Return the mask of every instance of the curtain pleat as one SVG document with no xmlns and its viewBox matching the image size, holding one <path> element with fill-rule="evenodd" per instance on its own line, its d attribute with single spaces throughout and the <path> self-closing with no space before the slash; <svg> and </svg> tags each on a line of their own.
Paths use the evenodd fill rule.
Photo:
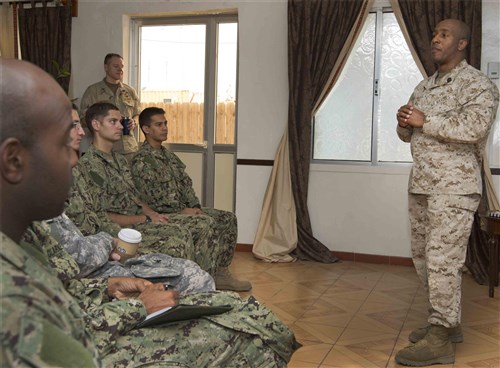
<svg viewBox="0 0 500 368">
<path fill-rule="evenodd" d="M 67 6 L 48 6 L 28 8 L 25 9 L 21 4 L 19 10 L 19 32 L 21 48 L 21 55 L 22 59 L 37 65 L 54 77 L 65 91 L 68 92 L 70 79 L 68 75 L 64 75 L 71 72 L 71 9 L 69 1 Z"/>
<path fill-rule="evenodd" d="M 268 262 L 291 262 L 297 259 L 289 255 L 296 247 L 297 243 L 297 235 L 296 212 L 295 205 L 291 188 L 288 135 L 285 130 L 276 154 L 272 171 L 264 199 L 261 215 L 254 242 L 253 249 L 253 254 L 258 258 Z"/>
<path fill-rule="evenodd" d="M 13 12 L 13 6 L 8 3 L 4 3 L 0 5 L 0 56 L 6 58 L 15 58 L 15 45 L 16 37 L 14 29 Z"/>
</svg>

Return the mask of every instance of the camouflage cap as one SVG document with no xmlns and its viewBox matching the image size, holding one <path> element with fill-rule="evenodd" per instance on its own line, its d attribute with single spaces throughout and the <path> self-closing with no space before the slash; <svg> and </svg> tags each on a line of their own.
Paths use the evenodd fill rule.
<svg viewBox="0 0 500 368">
<path fill-rule="evenodd" d="M 136 277 L 145 278 L 158 278 L 177 277 L 183 275 L 183 270 L 175 264 L 174 259 L 167 255 L 154 253 L 156 254 L 150 254 L 142 255 L 138 257 L 130 259 L 125 262 L 125 266 L 130 268 L 130 269 Z"/>
</svg>

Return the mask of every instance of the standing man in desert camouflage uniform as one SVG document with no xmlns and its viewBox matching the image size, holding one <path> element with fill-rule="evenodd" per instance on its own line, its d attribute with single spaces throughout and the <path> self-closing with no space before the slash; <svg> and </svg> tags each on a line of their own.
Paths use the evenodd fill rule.
<svg viewBox="0 0 500 368">
<path fill-rule="evenodd" d="M 114 143 L 113 148 L 115 152 L 123 154 L 129 159 L 137 151 L 138 147 L 137 141 L 134 133 L 137 126 L 138 118 L 140 111 L 140 101 L 134 88 L 122 82 L 123 78 L 123 58 L 119 54 L 109 53 L 104 57 L 104 70 L 106 75 L 104 79 L 88 87 L 84 93 L 81 102 L 81 112 L 83 117 L 87 109 L 96 102 L 109 102 L 117 106 L 122 116 L 130 118 L 128 127 L 130 131 L 130 135 L 124 135 Z"/>
<path fill-rule="evenodd" d="M 230 273 L 228 268 L 233 259 L 237 238 L 237 220 L 235 215 L 231 212 L 208 208 L 202 208 L 192 186 L 192 180 L 185 171 L 185 166 L 179 158 L 161 144 L 168 139 L 168 131 L 164 110 L 156 107 L 148 107 L 140 114 L 139 123 L 146 140 L 132 160 L 131 165 L 132 176 L 136 187 L 143 201 L 156 211 L 168 214 L 176 214 L 194 219 L 198 217 L 207 217 L 213 219 L 214 237 L 219 253 L 218 269 L 215 278 L 217 289 L 244 291 L 251 289 L 251 284 L 247 281 L 241 281 L 234 278 Z"/>
<path fill-rule="evenodd" d="M 477 209 L 482 191 L 481 173 L 482 159 L 490 130 L 495 118 L 499 96 L 497 87 L 482 73 L 468 64 L 465 59 L 465 50 L 469 41 L 470 31 L 466 23 L 448 18 L 436 26 L 431 44 L 432 57 L 438 68 L 437 72 L 417 86 L 408 103 L 400 107 L 397 113 L 397 133 L 401 140 L 410 142 L 414 162 L 409 181 L 409 213 L 412 236 L 412 256 L 417 273 L 424 284 L 430 305 L 428 321 L 429 326 L 411 332 L 409 339 L 414 344 L 399 351 L 395 358 L 398 363 L 413 366 L 453 363 L 455 358 L 452 342 L 460 342 L 464 339 L 460 328 L 461 306 L 461 270 L 465 261 L 466 251 L 474 214 Z"/>
</svg>

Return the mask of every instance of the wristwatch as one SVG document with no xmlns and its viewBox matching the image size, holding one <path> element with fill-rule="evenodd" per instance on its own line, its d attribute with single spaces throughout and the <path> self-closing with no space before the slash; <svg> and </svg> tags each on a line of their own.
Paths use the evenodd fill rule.
<svg viewBox="0 0 500 368">
<path fill-rule="evenodd" d="M 146 219 L 144 223 L 151 223 L 152 221 L 151 217 L 147 216 L 149 215 L 144 214 L 144 215 L 146 218 Z"/>
</svg>

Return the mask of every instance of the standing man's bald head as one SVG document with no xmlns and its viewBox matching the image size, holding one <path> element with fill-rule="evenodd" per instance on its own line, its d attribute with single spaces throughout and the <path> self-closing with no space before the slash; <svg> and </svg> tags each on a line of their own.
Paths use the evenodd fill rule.
<svg viewBox="0 0 500 368">
<path fill-rule="evenodd" d="M 461 21 L 456 19 L 445 19 L 437 24 L 434 30 L 433 37 L 431 43 L 431 55 L 433 60 L 437 65 L 440 72 L 448 72 L 461 62 L 465 58 L 466 54 L 465 52 L 469 42 L 470 34 L 470 29 L 468 25 Z"/>
<path fill-rule="evenodd" d="M 72 128 L 71 104 L 67 96 L 54 79 L 42 70 L 32 64 L 14 59 L 0 59 L 0 177 L 1 181 L 0 200 L 0 230 L 17 242 L 26 227 L 33 221 L 54 217 L 61 213 L 71 184 L 71 177 L 69 135 Z"/>
</svg>

